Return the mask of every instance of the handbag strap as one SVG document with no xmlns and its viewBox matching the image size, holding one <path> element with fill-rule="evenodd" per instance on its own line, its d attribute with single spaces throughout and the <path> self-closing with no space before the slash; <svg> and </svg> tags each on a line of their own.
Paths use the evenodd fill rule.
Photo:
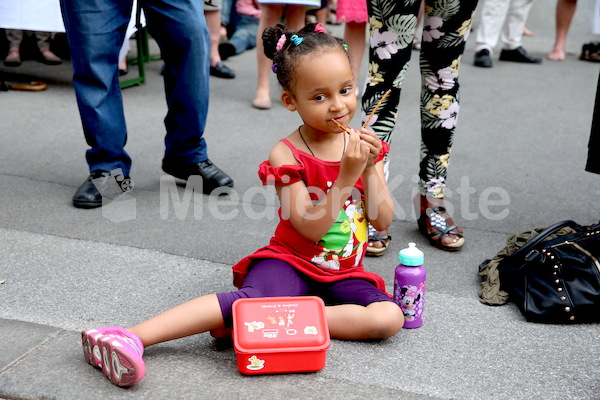
<svg viewBox="0 0 600 400">
<path fill-rule="evenodd" d="M 524 245 L 518 250 L 511 255 L 511 257 L 521 257 L 527 255 L 532 248 L 542 241 L 547 237 L 557 231 L 565 227 L 571 227 L 578 226 L 578 224 L 571 220 L 565 220 L 556 223 L 550 226 L 531 239 Z"/>
</svg>

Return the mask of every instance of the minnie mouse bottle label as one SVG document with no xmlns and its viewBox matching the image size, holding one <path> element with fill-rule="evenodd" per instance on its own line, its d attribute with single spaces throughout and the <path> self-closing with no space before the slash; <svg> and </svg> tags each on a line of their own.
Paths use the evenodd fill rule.
<svg viewBox="0 0 600 400">
<path fill-rule="evenodd" d="M 417 328 L 421 326 L 423 322 L 424 301 L 426 282 L 426 272 L 423 266 L 424 258 L 423 253 L 417 249 L 415 243 L 409 243 L 409 247 L 400 251 L 399 256 L 399 265 L 396 267 L 394 281 L 394 300 L 401 308 L 404 314 L 405 319 L 404 328 Z"/>
</svg>

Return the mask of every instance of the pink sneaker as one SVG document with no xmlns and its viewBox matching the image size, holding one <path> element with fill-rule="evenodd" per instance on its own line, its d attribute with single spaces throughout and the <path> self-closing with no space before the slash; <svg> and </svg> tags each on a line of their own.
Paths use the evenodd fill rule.
<svg viewBox="0 0 600 400">
<path fill-rule="evenodd" d="M 146 367 L 142 358 L 144 350 L 143 344 L 139 338 L 134 334 L 121 327 L 105 327 L 107 328 L 89 329 L 81 333 L 84 352 L 87 361 L 93 366 L 101 368 L 106 376 L 110 379 L 113 384 L 123 387 L 132 386 L 141 380 L 145 374 Z"/>
<path fill-rule="evenodd" d="M 106 330 L 117 328 L 115 327 L 106 327 L 108 328 L 87 329 L 81 333 L 82 339 L 82 345 L 85 358 L 87 362 L 97 368 L 102 368 L 102 358 L 98 343 L 99 338 L 101 338 Z"/>
</svg>

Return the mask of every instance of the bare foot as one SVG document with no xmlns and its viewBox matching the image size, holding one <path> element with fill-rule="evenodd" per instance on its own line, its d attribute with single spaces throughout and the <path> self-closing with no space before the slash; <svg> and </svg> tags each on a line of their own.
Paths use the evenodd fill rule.
<svg viewBox="0 0 600 400">
<path fill-rule="evenodd" d="M 43 57 L 44 63 L 50 65 L 57 65 L 62 63 L 62 60 L 50 50 L 48 49 L 42 49 L 40 51 Z"/>
<path fill-rule="evenodd" d="M 5 59 L 4 64 L 10 66 L 17 66 L 21 65 L 21 61 L 19 48 L 10 48 L 8 53 Z"/>
<path fill-rule="evenodd" d="M 257 91 L 256 95 L 253 101 L 252 102 L 252 106 L 255 108 L 263 110 L 270 109 L 272 105 L 271 99 L 270 97 L 270 93 L 264 93 L 261 91 Z"/>
<path fill-rule="evenodd" d="M 123 58 L 123 59 L 119 61 L 118 66 L 119 70 L 123 70 L 121 71 L 127 70 L 127 58 Z"/>
<path fill-rule="evenodd" d="M 564 61 L 565 59 L 565 53 L 564 51 L 554 50 L 554 51 L 550 53 L 547 57 L 549 60 L 556 61 Z"/>
</svg>

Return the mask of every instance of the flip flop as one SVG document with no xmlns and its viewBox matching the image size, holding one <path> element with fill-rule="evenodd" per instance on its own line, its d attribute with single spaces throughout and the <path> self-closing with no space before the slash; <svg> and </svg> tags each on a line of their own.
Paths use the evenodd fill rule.
<svg viewBox="0 0 600 400">
<path fill-rule="evenodd" d="M 9 83 L 7 84 L 8 88 L 12 90 L 27 91 L 43 91 L 47 89 L 47 84 L 43 82 L 35 81 L 31 81 L 33 82 L 25 83 Z"/>
</svg>

